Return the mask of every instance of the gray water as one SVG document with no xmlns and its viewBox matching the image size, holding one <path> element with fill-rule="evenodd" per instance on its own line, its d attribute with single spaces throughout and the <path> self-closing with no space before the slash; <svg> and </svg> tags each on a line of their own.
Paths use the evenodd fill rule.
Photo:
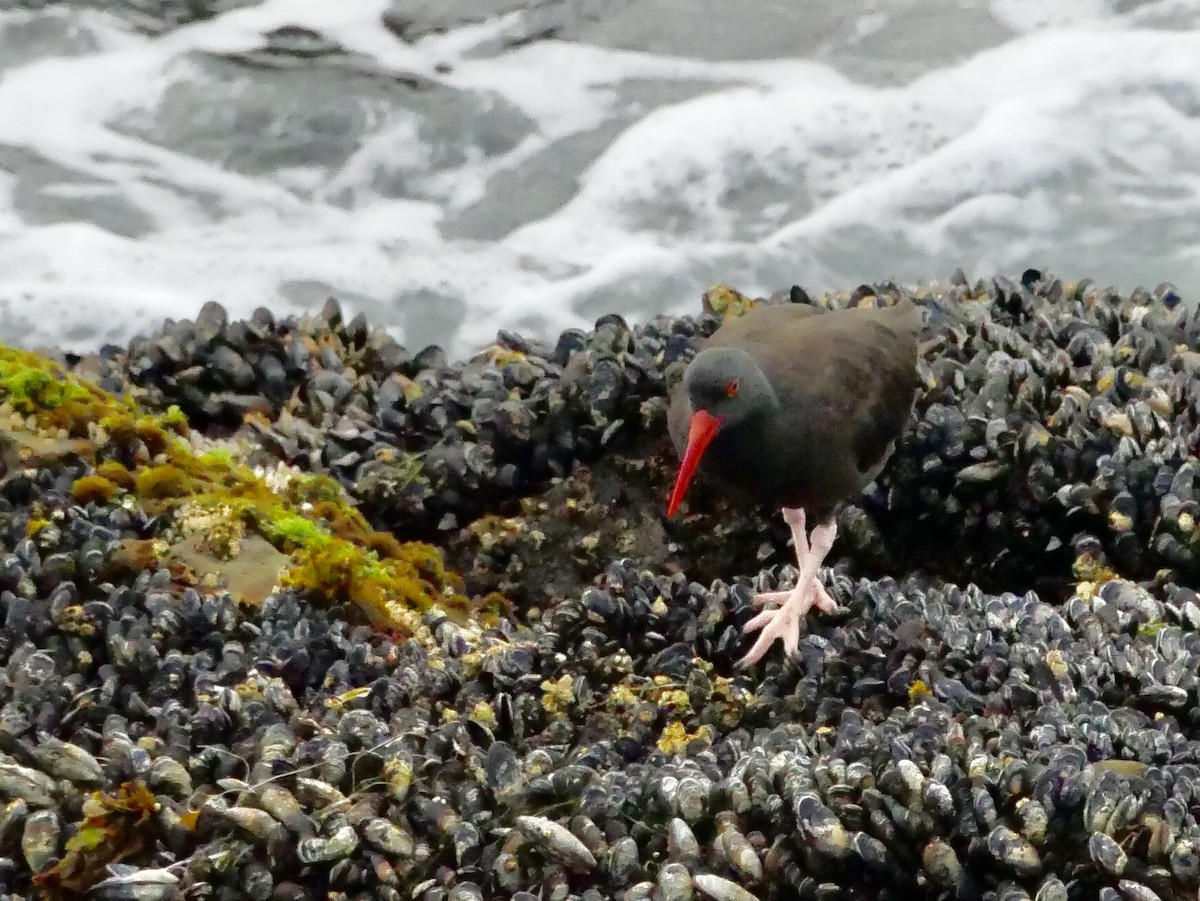
<svg viewBox="0 0 1200 901">
<path fill-rule="evenodd" d="M 331 294 L 416 346 L 435 341 L 462 355 L 504 328 L 551 334 L 614 310 L 633 317 L 696 308 L 699 294 L 715 280 L 763 293 L 798 282 L 810 290 L 852 287 L 862 281 L 943 279 L 961 265 L 972 277 L 1036 267 L 1128 287 L 1170 281 L 1188 298 L 1200 273 L 1200 1 L 801 2 L 662 0 L 526 3 L 285 0 L 227 3 L 0 3 L 0 339 L 85 347 L 126 338 L 166 317 L 192 316 L 210 298 L 243 316 L 262 303 L 280 312 L 317 307 Z"/>
</svg>

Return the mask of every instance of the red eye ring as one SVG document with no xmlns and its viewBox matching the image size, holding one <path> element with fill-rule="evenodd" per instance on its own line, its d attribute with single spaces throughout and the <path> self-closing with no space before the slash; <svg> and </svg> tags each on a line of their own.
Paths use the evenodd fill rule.
<svg viewBox="0 0 1200 901">
<path fill-rule="evenodd" d="M 740 386 L 739 380 L 735 379 L 727 383 L 725 390 L 727 397 L 732 398 L 737 396 Z"/>
</svg>

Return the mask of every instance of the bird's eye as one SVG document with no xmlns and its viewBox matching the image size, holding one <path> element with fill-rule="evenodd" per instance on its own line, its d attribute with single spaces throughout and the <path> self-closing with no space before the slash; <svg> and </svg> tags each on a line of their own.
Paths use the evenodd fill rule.
<svg viewBox="0 0 1200 901">
<path fill-rule="evenodd" d="M 726 384 L 725 391 L 727 397 L 732 398 L 737 396 L 740 386 L 739 380 L 734 379 Z"/>
</svg>

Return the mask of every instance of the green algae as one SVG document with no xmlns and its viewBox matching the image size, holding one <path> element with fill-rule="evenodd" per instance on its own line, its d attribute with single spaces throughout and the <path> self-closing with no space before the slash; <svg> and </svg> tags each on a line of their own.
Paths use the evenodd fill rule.
<svg viewBox="0 0 1200 901">
<path fill-rule="evenodd" d="M 90 469 L 71 488 L 80 502 L 117 503 L 131 497 L 150 514 L 173 516 L 179 540 L 200 527 L 229 537 L 221 543 L 221 553 L 236 554 L 241 530 L 260 537 L 289 560 L 278 575 L 278 585 L 303 592 L 315 603 L 352 605 L 376 627 L 409 636 L 419 629 L 418 613 L 436 605 L 462 622 L 470 611 L 460 575 L 446 568 L 439 549 L 423 542 L 403 542 L 370 526 L 335 480 L 325 475 L 287 473 L 278 491 L 225 447 L 198 452 L 188 440 L 187 418 L 176 406 L 159 415 L 144 412 L 130 398 L 113 396 L 37 354 L 0 345 L 0 426 L 10 431 L 28 431 L 50 440 L 74 439 Z"/>
<path fill-rule="evenodd" d="M 225 448 L 212 448 L 198 455 L 197 460 L 198 464 L 205 466 L 230 466 L 235 465 L 236 461 L 231 451 Z M 178 409 L 175 406 L 170 409 Z"/>
<path fill-rule="evenodd" d="M 35 415 L 77 404 L 86 404 L 93 398 L 92 393 L 54 367 L 38 365 L 40 359 L 37 355 L 22 351 L 11 351 L 0 355 L 0 391 L 15 411 L 25 415 Z"/>
<path fill-rule="evenodd" d="M 288 551 L 304 547 L 314 542 L 319 542 L 325 537 L 325 533 L 312 521 L 298 514 L 286 514 L 270 522 L 268 526 L 270 533 L 269 537 L 273 544 L 280 548 Z"/>
</svg>

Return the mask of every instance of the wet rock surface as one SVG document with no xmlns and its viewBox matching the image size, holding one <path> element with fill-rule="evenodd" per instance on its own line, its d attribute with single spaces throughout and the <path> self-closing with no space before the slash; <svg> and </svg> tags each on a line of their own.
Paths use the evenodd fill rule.
<svg viewBox="0 0 1200 901">
<path fill-rule="evenodd" d="M 194 898 L 718 898 L 1194 898 L 1200 886 L 1198 695 L 1200 602 L 1196 594 L 1195 481 L 1197 319 L 1168 285 L 1128 296 L 1031 272 L 1018 279 L 922 288 L 915 299 L 931 313 L 921 361 L 923 391 L 890 467 L 842 519 L 827 581 L 839 612 L 810 619 L 797 656 L 737 670 L 752 594 L 795 579 L 777 510 L 744 510 L 699 486 L 685 517 L 668 524 L 660 515 L 676 462 L 665 436 L 666 393 L 702 336 L 749 299 L 714 288 L 699 315 L 632 327 L 612 316 L 549 347 L 508 333 L 472 360 L 452 363 L 436 348 L 409 350 L 332 304 L 308 319 L 231 321 L 217 304 L 124 346 L 61 359 L 82 383 L 121 393 L 162 416 L 175 404 L 196 431 L 265 471 L 281 462 L 334 477 L 374 529 L 436 544 L 470 598 L 502 598 L 507 616 L 425 608 L 405 635 L 375 627 L 303 585 L 280 584 L 255 604 L 201 578 L 184 582 L 170 559 L 130 560 L 127 542 L 169 534 L 174 511 L 147 512 L 148 495 L 79 480 L 97 466 L 83 436 L 33 434 L 29 375 L 7 370 L 0 382 L 7 442 L 0 452 L 0 889 L 7 897 Z M 886 303 L 903 289 L 882 285 L 813 301 L 823 306 Z M 799 288 L 773 301 L 810 302 Z"/>
</svg>

